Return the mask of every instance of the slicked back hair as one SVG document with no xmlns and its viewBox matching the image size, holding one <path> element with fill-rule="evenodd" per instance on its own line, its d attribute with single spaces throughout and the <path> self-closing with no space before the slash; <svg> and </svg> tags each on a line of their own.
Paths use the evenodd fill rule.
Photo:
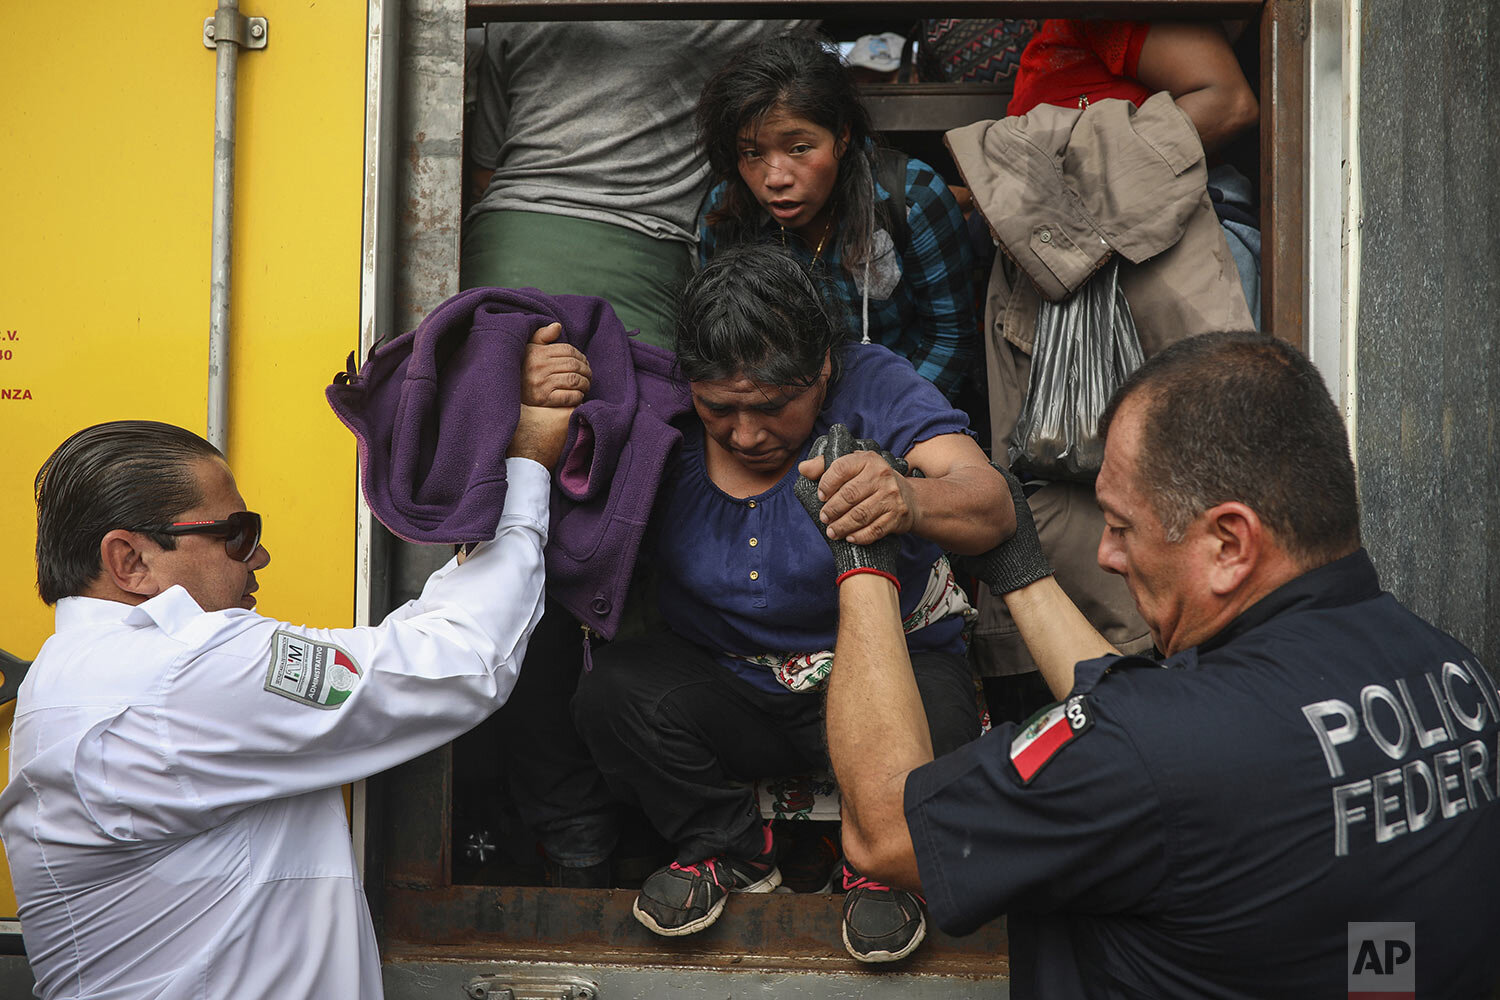
<svg viewBox="0 0 1500 1000">
<path fill-rule="evenodd" d="M 1309 569 L 1348 554 L 1361 544 L 1356 479 L 1345 426 L 1319 372 L 1302 352 L 1284 342 L 1253 331 L 1204 334 L 1179 341 L 1147 360 L 1116 392 L 1100 421 L 1104 437 L 1124 401 L 1136 398 L 1143 405 L 1141 446 L 1134 473 L 1172 541 L 1180 541 L 1194 517 L 1220 503 L 1237 500 L 1253 509 L 1292 557 Z"/>
<path fill-rule="evenodd" d="M 838 224 L 836 239 L 846 271 L 857 274 L 872 251 L 874 228 L 887 225 L 886 208 L 874 200 L 873 148 L 877 138 L 852 76 L 828 42 L 810 35 L 787 35 L 752 43 L 737 50 L 705 84 L 696 109 L 698 143 L 716 180 L 727 182 L 725 199 L 706 219 L 723 245 L 756 239 L 765 215 L 739 174 L 741 133 L 756 128 L 766 115 L 778 108 L 830 131 L 837 140 L 848 134 L 831 199 L 836 204 Z"/>
<path fill-rule="evenodd" d="M 743 377 L 765 386 L 808 386 L 817 381 L 826 355 L 831 357 L 835 379 L 839 371 L 841 347 L 847 340 L 847 331 L 828 309 L 816 284 L 796 259 L 774 244 L 743 244 L 723 250 L 686 284 L 679 302 L 675 351 L 679 371 L 687 381 L 714 381 Z"/>
<path fill-rule="evenodd" d="M 161 422 L 128 420 L 103 423 L 79 431 L 63 442 L 41 466 L 34 483 L 37 512 L 37 587 L 42 600 L 49 605 L 64 597 L 80 595 L 101 573 L 100 544 L 109 530 L 163 527 L 204 500 L 193 464 L 205 458 L 223 458 L 217 449 L 195 433 Z M 165 549 L 174 549 L 177 540 L 169 535 L 143 531 Z"/>
</svg>

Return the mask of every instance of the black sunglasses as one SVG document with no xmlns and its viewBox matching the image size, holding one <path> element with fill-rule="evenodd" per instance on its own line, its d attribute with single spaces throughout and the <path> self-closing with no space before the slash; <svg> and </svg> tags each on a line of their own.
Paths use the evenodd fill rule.
<svg viewBox="0 0 1500 1000">
<path fill-rule="evenodd" d="M 207 534 L 224 538 L 226 551 L 230 558 L 243 562 L 250 562 L 259 544 L 262 530 L 262 518 L 257 512 L 239 511 L 229 515 L 226 519 L 213 521 L 175 522 L 165 527 L 150 529 L 150 533 L 170 535 Z"/>
</svg>

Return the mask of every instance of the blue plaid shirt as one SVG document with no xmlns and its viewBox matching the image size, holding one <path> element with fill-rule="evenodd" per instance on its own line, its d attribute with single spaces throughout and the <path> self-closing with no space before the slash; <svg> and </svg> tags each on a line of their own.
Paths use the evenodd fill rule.
<svg viewBox="0 0 1500 1000">
<path fill-rule="evenodd" d="M 907 161 L 905 202 L 910 236 L 908 244 L 899 248 L 901 279 L 890 299 L 869 299 L 869 339 L 908 359 L 920 374 L 953 400 L 977 355 L 977 332 L 972 285 L 974 259 L 962 213 L 941 177 L 927 164 L 914 158 Z M 851 329 L 858 330 L 863 299 L 852 277 L 842 266 L 841 247 L 836 246 L 819 257 L 816 272 L 832 305 L 846 308 Z M 704 263 L 714 255 L 717 242 L 704 217 L 723 199 L 724 183 L 711 189 L 699 220 L 699 259 Z M 784 240 L 787 249 L 806 265 L 811 265 L 813 250 L 793 236 Z M 774 240 L 778 226 L 767 216 L 764 232 Z M 888 202 L 892 195 L 876 180 L 877 197 Z"/>
</svg>

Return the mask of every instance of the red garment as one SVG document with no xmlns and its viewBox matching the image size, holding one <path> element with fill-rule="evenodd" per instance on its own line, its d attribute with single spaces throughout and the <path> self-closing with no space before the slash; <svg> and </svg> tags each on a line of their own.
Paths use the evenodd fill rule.
<svg viewBox="0 0 1500 1000">
<path fill-rule="evenodd" d="M 1044 22 L 1021 55 L 1013 95 L 1007 109 L 1008 115 L 1021 115 L 1042 103 L 1079 108 L 1081 97 L 1090 102 L 1106 98 L 1123 98 L 1140 106 L 1153 92 L 1135 79 L 1140 54 L 1150 26 L 1149 22 L 1051 19 Z"/>
</svg>

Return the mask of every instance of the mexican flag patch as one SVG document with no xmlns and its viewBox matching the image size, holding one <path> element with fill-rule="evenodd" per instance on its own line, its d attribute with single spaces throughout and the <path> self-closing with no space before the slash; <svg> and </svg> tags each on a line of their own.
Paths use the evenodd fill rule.
<svg viewBox="0 0 1500 1000">
<path fill-rule="evenodd" d="M 324 709 L 337 709 L 347 699 L 362 676 L 359 666 L 346 651 L 330 643 L 321 642 L 286 631 L 277 631 L 273 637 L 270 663 L 265 689 L 291 699 Z"/>
<path fill-rule="evenodd" d="M 1027 785 L 1060 750 L 1093 726 L 1093 718 L 1085 695 L 1074 695 L 1066 700 L 1045 708 L 1024 725 L 1012 741 L 1010 753 L 1011 761 L 1023 783 Z"/>
</svg>

